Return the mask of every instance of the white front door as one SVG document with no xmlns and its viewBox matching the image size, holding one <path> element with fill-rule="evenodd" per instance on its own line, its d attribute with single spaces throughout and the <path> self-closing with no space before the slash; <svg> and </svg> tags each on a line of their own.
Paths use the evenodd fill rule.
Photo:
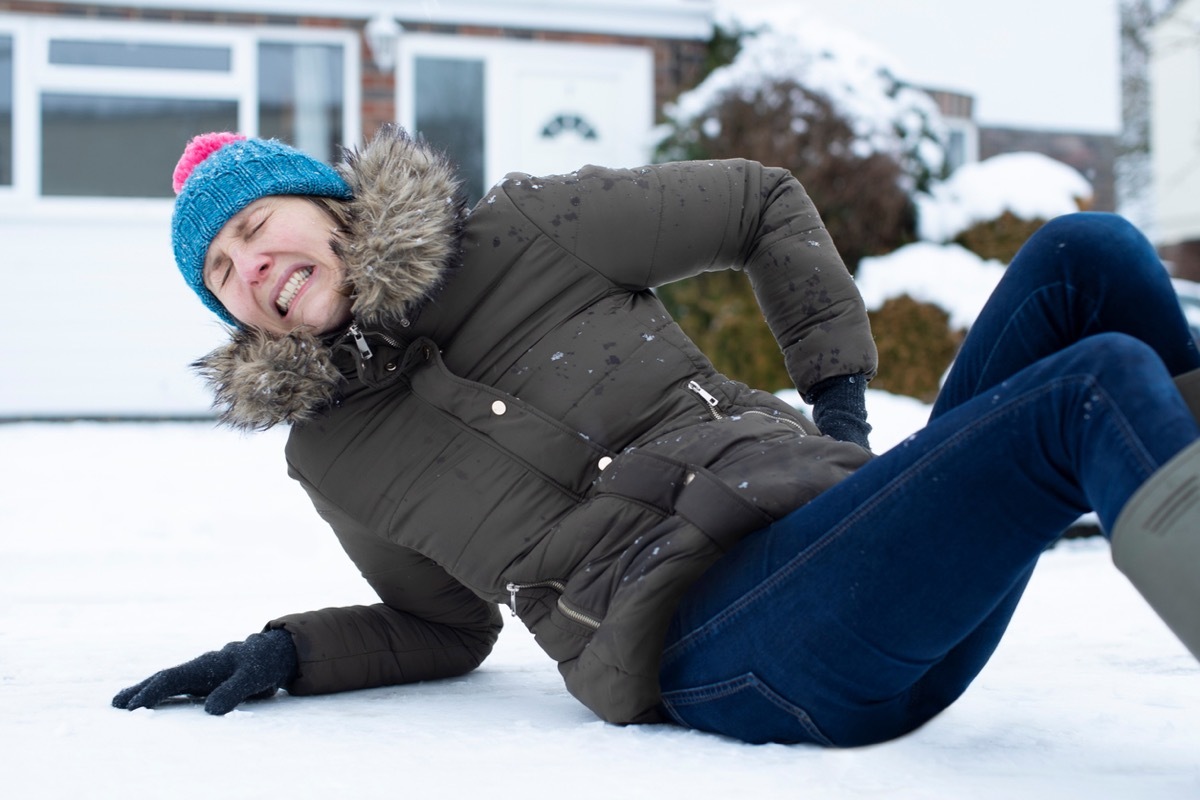
<svg viewBox="0 0 1200 800">
<path fill-rule="evenodd" d="M 449 151 L 461 167 L 474 200 L 506 173 L 516 171 L 540 174 L 568 172 L 586 164 L 635 167 L 650 160 L 649 137 L 653 122 L 653 62 L 649 48 L 531 42 L 446 36 L 414 35 L 402 37 L 397 105 L 401 124 Z"/>
</svg>

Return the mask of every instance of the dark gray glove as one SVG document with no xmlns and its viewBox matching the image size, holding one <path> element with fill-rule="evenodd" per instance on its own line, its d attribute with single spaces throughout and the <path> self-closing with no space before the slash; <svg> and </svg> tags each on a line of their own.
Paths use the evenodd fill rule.
<svg viewBox="0 0 1200 800">
<path fill-rule="evenodd" d="M 870 450 L 868 435 L 872 427 L 866 422 L 867 416 L 865 397 L 867 380 L 861 375 L 837 376 L 822 381 L 811 388 L 803 399 L 813 407 L 813 420 L 822 433 L 840 441 L 852 442 Z"/>
<path fill-rule="evenodd" d="M 297 656 L 295 646 L 286 630 L 277 629 L 252 635 L 243 642 L 232 642 L 219 651 L 211 651 L 183 664 L 159 672 L 147 679 L 118 693 L 111 702 L 114 707 L 130 710 L 153 707 L 169 697 L 187 695 L 206 698 L 205 711 L 215 715 L 225 715 L 245 699 L 259 699 L 271 696 L 293 678 L 297 668 Z"/>
</svg>

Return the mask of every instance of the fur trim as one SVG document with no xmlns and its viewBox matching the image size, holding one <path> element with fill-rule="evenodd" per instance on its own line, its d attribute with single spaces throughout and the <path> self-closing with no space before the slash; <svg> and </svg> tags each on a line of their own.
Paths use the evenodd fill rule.
<svg viewBox="0 0 1200 800">
<path fill-rule="evenodd" d="M 459 236 L 465 217 L 465 200 L 453 165 L 427 145 L 412 139 L 398 126 L 385 126 L 362 152 L 349 152 L 339 169 L 352 190 L 351 219 L 340 251 L 354 295 L 353 315 L 368 328 L 392 323 L 412 316 L 441 283 L 459 252 Z"/>
<path fill-rule="evenodd" d="M 214 407 L 220 412 L 220 422 L 241 430 L 265 430 L 279 423 L 297 424 L 310 421 L 331 405 L 343 380 L 332 359 L 332 349 L 307 332 L 297 331 L 283 337 L 276 337 L 254 329 L 234 329 L 230 343 L 197 360 L 192 365 L 214 392 Z"/>
<path fill-rule="evenodd" d="M 412 139 L 396 126 L 387 126 L 360 152 L 348 152 L 338 170 L 353 191 L 353 198 L 345 204 L 345 227 L 332 244 L 346 267 L 346 283 L 353 299 L 353 316 L 368 330 L 390 326 L 404 319 L 411 319 L 442 283 L 459 260 L 461 231 L 466 217 L 465 204 L 453 166 L 430 146 Z M 215 394 L 214 404 L 223 423 L 242 430 L 265 430 L 279 423 L 300 424 L 315 419 L 334 402 L 345 382 L 333 359 L 334 337 L 324 341 L 303 330 L 279 338 L 259 331 L 234 329 L 229 343 L 192 364 Z"/>
</svg>

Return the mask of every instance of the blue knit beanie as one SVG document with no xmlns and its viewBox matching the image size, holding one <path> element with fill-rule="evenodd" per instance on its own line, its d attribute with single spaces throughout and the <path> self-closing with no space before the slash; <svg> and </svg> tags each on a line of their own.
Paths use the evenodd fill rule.
<svg viewBox="0 0 1200 800">
<path fill-rule="evenodd" d="M 172 220 L 172 242 L 176 263 L 185 280 L 207 307 L 232 326 L 239 324 L 203 283 L 203 269 L 206 253 L 213 239 L 229 219 L 258 199 L 269 196 L 284 195 L 312 196 L 348 199 L 352 196 L 351 189 L 332 167 L 278 140 L 250 139 L 238 134 L 224 132 L 198 135 L 190 141 L 174 172 L 173 187 L 177 195 Z"/>
</svg>

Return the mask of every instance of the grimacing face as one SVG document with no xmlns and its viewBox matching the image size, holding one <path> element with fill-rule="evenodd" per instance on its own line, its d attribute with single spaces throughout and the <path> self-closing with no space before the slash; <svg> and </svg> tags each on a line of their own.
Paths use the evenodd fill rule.
<svg viewBox="0 0 1200 800">
<path fill-rule="evenodd" d="M 318 335 L 340 329 L 350 321 L 352 300 L 343 291 L 344 266 L 330 247 L 337 225 L 332 216 L 310 198 L 295 196 L 272 196 L 260 198 L 229 219 L 214 238 L 206 254 L 203 277 L 205 285 L 239 323 L 280 335 L 305 326 Z"/>
</svg>

